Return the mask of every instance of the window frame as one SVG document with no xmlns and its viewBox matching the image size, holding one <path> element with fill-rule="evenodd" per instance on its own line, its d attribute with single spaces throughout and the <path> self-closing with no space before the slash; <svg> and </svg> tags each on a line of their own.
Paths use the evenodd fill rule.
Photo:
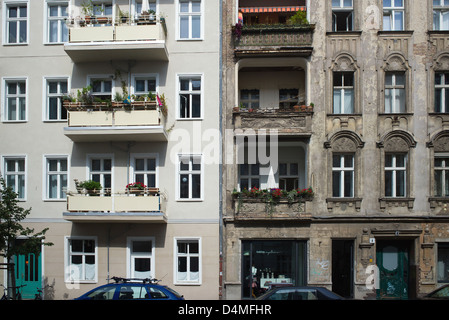
<svg viewBox="0 0 449 320">
<path fill-rule="evenodd" d="M 449 181 L 447 186 L 445 182 L 447 176 L 449 180 L 449 152 L 435 152 L 434 154 L 433 161 L 434 165 L 433 166 L 433 195 L 436 197 L 440 197 L 449 198 Z M 437 180 L 436 175 L 437 171 L 441 171 L 441 180 L 439 184 L 441 190 L 437 191 Z M 436 166 L 436 159 L 443 159 L 443 166 Z M 443 194 L 445 189 L 448 189 L 448 195 Z"/>
<path fill-rule="evenodd" d="M 388 7 L 385 6 L 383 0 L 382 7 L 382 30 L 385 31 L 402 31 L 406 30 L 406 21 L 405 23 L 406 15 L 406 6 L 405 1 L 407 0 L 401 0 L 402 2 L 402 6 L 395 6 L 394 2 L 396 1 L 394 0 L 390 0 L 392 5 Z M 396 29 L 396 20 L 395 15 L 398 11 L 402 13 L 402 24 L 399 29 Z M 386 29 L 385 18 L 388 16 L 390 20 L 390 24 L 389 29 Z"/>
<path fill-rule="evenodd" d="M 340 153 L 336 152 L 332 154 L 332 198 L 354 198 L 354 194 L 355 192 L 354 188 L 355 184 L 355 154 L 351 153 Z M 339 182 L 338 195 L 334 195 L 334 173 L 338 173 L 339 177 Z M 349 181 L 350 185 L 350 189 L 349 191 L 350 195 L 346 195 L 346 189 L 345 187 L 347 182 L 348 182 L 345 176 L 345 172 L 351 172 L 352 174 Z M 345 157 L 349 157 L 350 155 L 352 163 L 351 166 L 345 166 Z M 340 166 L 334 166 L 334 159 L 337 155 L 340 159 Z"/>
<path fill-rule="evenodd" d="M 177 116 L 176 114 L 177 120 L 204 120 L 204 83 L 203 74 L 177 74 Z M 200 105 L 199 109 L 200 115 L 197 117 L 192 117 L 192 95 L 199 95 L 200 97 L 199 101 Z M 189 116 L 182 117 L 182 113 L 181 96 L 183 95 L 189 95 Z M 189 80 L 189 90 L 181 90 L 181 80 Z M 197 80 L 199 79 L 200 83 L 200 90 L 192 90 L 192 81 Z"/>
<path fill-rule="evenodd" d="M 384 193 L 386 198 L 404 198 L 408 197 L 409 190 L 408 189 L 408 175 L 409 157 L 409 153 L 399 152 L 386 152 L 384 155 L 385 160 L 384 161 Z M 402 180 L 403 185 L 404 195 L 397 195 L 397 183 L 402 181 L 398 180 L 397 173 L 399 172 L 403 172 L 403 180 Z M 391 183 L 390 187 L 391 189 L 391 195 L 387 195 L 387 172 L 392 172 Z M 404 166 L 396 166 L 398 156 L 404 156 Z M 392 165 L 387 168 L 386 159 L 387 155 L 392 157 Z"/>
<path fill-rule="evenodd" d="M 70 86 L 70 77 L 61 77 L 59 76 L 55 77 L 51 77 L 45 76 L 43 79 L 43 108 L 44 106 L 43 115 L 43 122 L 68 122 L 68 112 L 66 112 L 67 119 L 64 119 L 62 116 L 64 108 L 63 104 L 62 97 L 69 94 L 71 89 Z M 57 119 L 49 119 L 50 112 L 49 105 L 50 107 L 49 98 L 61 98 L 57 100 Z M 57 82 L 57 93 L 49 93 L 49 84 L 52 82 Z M 60 88 L 60 83 L 65 81 L 67 82 L 67 92 L 62 92 Z"/>
<path fill-rule="evenodd" d="M 441 70 L 443 71 L 435 71 L 434 76 L 434 105 L 433 112 L 438 113 L 449 113 L 449 75 L 449 71 L 445 71 Z M 440 89 L 440 111 L 436 111 L 437 101 L 437 89 Z M 442 78 L 442 84 L 437 84 L 436 82 L 437 76 L 438 74 L 442 74 L 441 80 Z M 443 83 L 447 81 L 448 83 Z"/>
<path fill-rule="evenodd" d="M 204 158 L 202 154 L 178 154 L 177 173 L 177 183 L 176 201 L 204 201 Z M 191 177 L 194 174 L 200 174 L 200 197 L 196 198 L 192 198 L 192 191 L 193 187 L 192 185 L 193 181 Z M 188 188 L 188 198 L 181 197 L 181 175 L 185 174 L 189 175 Z M 189 158 L 189 170 L 181 170 L 181 162 L 183 158 Z M 198 159 L 199 157 L 200 170 L 193 170 L 193 160 L 194 158 Z"/>
<path fill-rule="evenodd" d="M 407 71 L 386 71 L 384 75 L 384 114 L 390 114 L 407 113 L 407 85 L 408 81 L 407 76 Z M 387 112 L 387 90 L 391 91 L 391 102 L 390 106 L 391 110 Z M 397 106 L 396 98 L 398 92 L 402 92 L 403 100 L 403 106 L 399 102 L 399 106 Z M 403 84 L 397 84 L 397 76 L 402 74 L 403 78 Z M 387 85 L 386 77 L 392 75 L 392 80 L 391 85 Z M 403 107 L 403 110 L 400 108 Z"/>
<path fill-rule="evenodd" d="M 239 104 L 245 108 L 250 109 L 260 109 L 260 89 L 240 89 L 239 92 L 240 95 L 239 100 Z M 247 100 L 242 98 L 242 97 L 245 92 L 248 96 Z"/>
<path fill-rule="evenodd" d="M 440 262 L 440 257 L 441 249 L 442 249 L 446 250 L 449 254 L 449 242 L 445 241 L 436 241 L 437 247 L 436 254 L 435 252 L 436 270 L 436 279 L 437 283 L 449 283 L 449 274 L 447 270 L 448 268 L 449 262 L 449 260 L 445 267 L 447 269 L 443 271 L 447 273 L 446 279 L 441 280 L 440 277 L 440 268 L 442 268 L 438 266 L 442 265 L 438 262 Z"/>
<path fill-rule="evenodd" d="M 65 268 L 65 273 L 64 277 L 65 283 L 69 284 L 76 283 L 98 283 L 98 266 L 99 262 L 98 255 L 98 238 L 95 236 L 65 236 L 64 241 L 65 242 L 64 246 L 65 256 L 64 260 Z M 83 267 L 85 267 L 85 261 L 84 256 L 94 256 L 95 260 L 95 275 L 94 279 L 86 279 L 84 276 L 84 279 L 75 279 L 71 278 L 71 266 L 72 268 L 71 258 L 73 254 L 71 243 L 72 240 L 92 241 L 93 239 L 95 245 L 94 252 L 92 253 L 85 254 L 85 252 L 81 252 L 83 257 Z"/>
<path fill-rule="evenodd" d="M 176 285 L 202 285 L 202 237 L 174 237 L 174 255 L 173 253 L 174 258 L 173 267 L 174 265 L 173 273 L 174 277 L 173 282 Z M 178 273 L 178 257 L 187 257 L 185 258 L 194 257 L 198 257 L 198 280 L 193 280 L 187 278 L 187 280 L 180 280 Z M 178 247 L 180 243 L 197 243 L 198 249 L 198 253 L 189 253 L 191 252 L 179 254 Z M 187 259 L 187 270 L 186 272 L 188 277 L 190 274 L 190 259 Z"/>
<path fill-rule="evenodd" d="M 155 247 L 156 249 L 155 241 L 155 237 L 152 236 L 148 237 L 127 237 L 127 254 L 126 258 L 127 264 L 127 278 L 137 278 L 134 273 L 134 266 L 133 258 L 137 257 L 144 258 L 150 258 L 150 269 L 151 275 L 149 278 L 155 278 L 155 265 L 156 267 L 155 258 Z M 151 241 L 151 253 L 137 253 L 133 252 L 132 246 L 135 241 Z"/>
<path fill-rule="evenodd" d="M 261 189 L 261 185 L 260 164 L 258 163 L 251 164 L 245 163 L 242 164 L 237 164 L 238 166 L 238 188 L 241 192 L 242 191 L 246 188 L 242 188 L 242 182 L 241 184 L 242 179 L 248 179 L 248 186 L 247 190 L 249 190 L 254 187 Z M 248 166 L 248 174 L 244 176 L 241 172 L 241 166 L 244 165 Z M 257 166 L 257 174 L 253 174 L 253 166 Z M 253 187 L 253 179 L 258 181 L 258 186 L 254 185 Z"/>
<path fill-rule="evenodd" d="M 339 0 L 340 3 L 338 7 L 331 4 L 332 18 L 332 32 L 354 31 L 354 4 L 353 0 L 351 0 L 351 6 L 345 6 L 344 3 L 345 0 Z M 337 30 L 337 21 L 335 12 L 340 13 L 348 12 L 348 15 L 346 19 L 346 30 Z M 351 21 L 348 24 L 348 19 L 349 17 Z"/>
<path fill-rule="evenodd" d="M 14 184 L 13 191 L 17 193 L 17 201 L 27 201 L 27 165 L 28 167 L 27 155 L 4 155 L 1 159 L 1 168 L 3 173 L 3 177 L 7 186 L 8 186 L 8 180 L 7 176 L 11 175 L 15 176 L 14 180 Z M 17 163 L 14 163 L 15 171 L 8 171 L 6 165 L 7 167 L 7 161 L 11 160 L 15 161 L 24 160 L 24 171 L 17 170 Z M 24 185 L 23 189 L 23 193 L 22 197 L 17 190 L 18 184 L 17 176 L 23 176 Z"/>
<path fill-rule="evenodd" d="M 440 5 L 435 6 L 434 4 L 434 0 L 432 2 L 432 30 L 437 31 L 448 31 L 449 29 L 449 22 L 448 20 L 448 24 L 447 28 L 442 28 L 444 20 L 444 15 L 447 15 L 447 19 L 449 20 L 449 4 L 448 5 L 444 5 L 444 0 L 438 0 L 436 1 L 440 1 Z M 436 28 L 436 24 L 435 23 L 436 19 L 436 15 L 438 15 L 438 20 L 439 28 Z"/>
<path fill-rule="evenodd" d="M 177 25 L 177 36 L 176 41 L 200 41 L 204 40 L 204 0 L 177 0 L 177 17 L 176 21 Z M 200 16 L 200 34 L 198 38 L 193 38 L 192 35 L 193 26 L 192 23 L 192 18 L 196 16 Z M 188 17 L 189 33 L 188 37 L 184 38 L 181 34 L 181 25 L 182 25 L 181 21 L 182 17 Z M 200 2 L 200 12 L 192 12 L 192 2 Z M 188 2 L 189 10 L 188 12 L 181 12 L 181 2 Z"/>
<path fill-rule="evenodd" d="M 332 89 L 333 87 L 332 98 L 332 114 L 355 114 L 355 86 L 354 88 L 355 82 L 355 75 L 354 71 L 333 71 L 333 84 Z M 346 90 L 352 92 L 351 96 L 352 100 L 350 112 L 345 112 L 345 101 L 346 97 L 345 96 Z M 336 111 L 335 95 L 336 91 L 340 91 L 340 110 Z M 352 85 L 345 85 L 346 75 L 352 75 Z M 341 74 L 341 86 L 335 86 L 335 77 Z"/>
<path fill-rule="evenodd" d="M 28 122 L 28 91 L 29 93 L 28 86 L 28 77 L 2 77 L 2 88 L 3 86 L 2 95 L 2 122 L 15 123 Z M 20 94 L 22 93 L 11 95 L 11 98 L 16 98 L 16 119 L 12 120 L 8 119 L 8 115 L 9 107 L 8 99 L 10 95 L 7 88 L 8 83 L 16 83 L 16 88 L 21 81 L 25 84 L 25 94 Z M 24 119 L 17 119 L 18 114 L 19 116 L 17 100 L 21 98 L 25 98 L 25 104 Z"/>
<path fill-rule="evenodd" d="M 57 45 L 63 44 L 69 41 L 69 30 L 66 24 L 65 20 L 69 18 L 70 6 L 70 1 L 66 0 L 45 0 L 44 11 L 45 26 L 44 39 L 44 44 L 49 45 Z M 57 41 L 50 41 L 50 31 L 51 33 L 50 22 L 52 21 L 58 21 L 57 36 Z M 50 6 L 58 6 L 58 16 L 50 16 Z M 65 5 L 67 6 L 67 16 L 61 15 L 62 12 L 60 7 Z M 67 39 L 63 39 L 63 29 L 65 26 L 67 29 Z"/>
<path fill-rule="evenodd" d="M 150 92 L 156 94 L 158 94 L 157 93 L 159 89 L 159 75 L 155 73 L 137 73 L 131 75 L 131 88 L 130 86 L 131 91 L 130 94 L 137 96 L 144 95 L 142 94 L 147 94 Z M 147 90 L 149 88 L 148 83 L 149 80 L 154 80 L 155 82 L 155 90 L 153 91 L 137 91 L 136 81 L 138 81 L 139 80 L 145 80 L 146 84 L 145 85 Z"/>
<path fill-rule="evenodd" d="M 155 188 L 159 187 L 159 153 L 132 153 L 130 157 L 131 157 L 131 161 L 129 177 L 129 182 L 137 182 L 136 175 L 140 173 L 145 175 L 150 174 L 155 174 Z M 137 170 L 136 165 L 136 159 L 144 159 L 146 160 L 151 159 L 155 159 L 155 170 L 153 171 L 146 168 L 142 171 Z M 149 187 L 148 181 L 146 177 L 144 177 L 144 184 Z"/>
<path fill-rule="evenodd" d="M 100 183 L 102 187 L 102 195 L 109 193 L 104 183 L 104 175 L 109 172 L 111 182 L 110 191 L 112 194 L 114 187 L 114 158 L 113 154 L 88 154 L 87 157 L 86 169 L 87 173 L 87 179 L 93 180 L 93 174 L 100 174 Z M 96 171 L 92 170 L 92 160 L 101 160 L 100 166 L 100 170 Z M 111 160 L 111 171 L 106 171 L 102 170 L 104 167 L 104 160 Z"/>
<path fill-rule="evenodd" d="M 69 171 L 70 167 L 69 156 L 67 155 L 44 155 L 43 158 L 43 201 L 55 201 L 53 202 L 61 201 L 66 201 L 67 193 L 63 191 L 61 195 L 61 189 L 65 188 L 67 190 L 69 186 L 70 176 Z M 58 176 L 57 181 L 57 189 L 58 197 L 54 198 L 49 197 L 49 176 L 52 175 L 48 172 L 56 172 L 52 174 Z M 58 171 L 49 171 L 49 160 L 59 160 L 57 165 L 60 169 L 60 160 L 66 160 L 67 171 L 56 170 Z M 66 186 L 60 186 L 61 182 L 60 176 L 66 173 Z"/>
<path fill-rule="evenodd" d="M 87 76 L 87 86 L 91 86 L 90 94 L 91 94 L 94 100 L 96 97 L 100 97 L 102 99 L 106 98 L 106 95 L 112 102 L 115 94 L 115 83 L 114 76 L 110 74 L 93 74 Z M 111 81 L 111 88 L 110 95 L 109 97 L 109 92 L 105 91 L 103 91 L 104 89 L 104 81 Z M 94 82 L 96 81 L 100 81 L 101 83 L 101 91 L 97 92 L 94 91 Z"/>
<path fill-rule="evenodd" d="M 30 40 L 30 25 L 29 21 L 30 13 L 30 9 L 29 0 L 19 0 L 21 1 L 13 0 L 3 0 L 3 35 L 2 44 L 10 46 L 13 45 L 28 45 Z M 9 12 L 9 8 L 14 6 L 19 7 L 25 5 L 27 6 L 26 15 L 27 13 L 26 20 L 26 41 L 22 42 L 9 42 L 9 23 L 10 19 L 8 17 Z M 24 20 L 17 19 L 19 20 L 13 20 L 18 22 Z M 21 32 L 18 30 L 17 28 L 17 32 Z"/>
</svg>

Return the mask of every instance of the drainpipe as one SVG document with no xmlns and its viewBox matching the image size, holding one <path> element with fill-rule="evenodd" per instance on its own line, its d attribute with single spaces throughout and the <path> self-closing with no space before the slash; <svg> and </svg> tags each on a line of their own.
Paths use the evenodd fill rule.
<svg viewBox="0 0 449 320">
<path fill-rule="evenodd" d="M 222 178 L 223 170 L 223 143 L 220 147 L 219 162 L 219 228 L 219 299 L 222 300 L 223 280 L 223 270 L 222 266 L 223 262 L 223 193 L 223 176 Z M 223 57 L 222 49 L 223 33 L 223 16 L 222 18 L 223 10 L 223 1 L 220 1 L 219 10 L 219 127 L 221 138 L 220 140 L 223 141 L 223 126 L 222 122 L 223 116 L 223 103 L 222 99 L 223 95 L 222 91 L 223 91 L 222 85 L 223 63 L 222 65 Z"/>
</svg>

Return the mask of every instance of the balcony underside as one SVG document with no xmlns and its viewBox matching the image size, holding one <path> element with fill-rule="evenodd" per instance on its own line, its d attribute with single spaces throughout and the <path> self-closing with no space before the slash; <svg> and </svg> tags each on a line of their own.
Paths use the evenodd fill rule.
<svg viewBox="0 0 449 320">
<path fill-rule="evenodd" d="M 106 213 L 100 212 L 64 212 L 63 215 L 65 220 L 73 222 L 88 223 L 155 223 L 167 223 L 167 218 L 164 213 L 160 212 L 149 212 L 145 213 L 141 212 L 110 212 Z"/>
<path fill-rule="evenodd" d="M 247 47 L 243 48 L 235 49 L 235 56 L 238 58 L 254 58 L 277 57 L 306 57 L 311 55 L 314 47 L 269 47 L 271 48 L 263 47 Z"/>
<path fill-rule="evenodd" d="M 140 141 L 155 142 L 168 141 L 168 137 L 165 129 L 161 126 L 147 126 L 130 128 L 129 126 L 122 127 L 64 127 L 64 134 L 74 142 L 96 142 L 119 141 Z"/>
<path fill-rule="evenodd" d="M 138 60 L 169 61 L 168 52 L 166 48 L 165 41 L 132 41 L 128 42 L 125 41 L 121 42 L 104 42 L 82 43 L 68 43 L 63 46 L 65 51 L 75 63 L 117 60 Z"/>
</svg>

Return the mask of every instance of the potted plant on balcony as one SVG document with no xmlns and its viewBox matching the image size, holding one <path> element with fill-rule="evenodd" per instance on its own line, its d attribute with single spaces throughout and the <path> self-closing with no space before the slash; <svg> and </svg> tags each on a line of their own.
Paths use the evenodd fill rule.
<svg viewBox="0 0 449 320">
<path fill-rule="evenodd" d="M 132 194 L 142 195 L 144 190 L 147 186 L 140 182 L 135 182 L 131 183 L 130 182 L 127 186 L 126 184 L 126 189 L 128 193 L 134 193 Z"/>
<path fill-rule="evenodd" d="M 95 19 L 94 12 L 94 6 L 92 0 L 84 0 L 82 4 L 81 5 L 81 10 L 85 17 L 85 20 L 87 24 L 89 24 L 93 22 L 93 19 Z"/>
<path fill-rule="evenodd" d="M 102 188 L 101 184 L 98 182 L 91 180 L 85 180 L 87 181 L 82 181 L 77 183 L 77 181 L 75 181 L 78 190 L 85 190 L 85 191 L 88 195 L 92 195 L 94 196 L 99 195 L 99 193 Z"/>
</svg>

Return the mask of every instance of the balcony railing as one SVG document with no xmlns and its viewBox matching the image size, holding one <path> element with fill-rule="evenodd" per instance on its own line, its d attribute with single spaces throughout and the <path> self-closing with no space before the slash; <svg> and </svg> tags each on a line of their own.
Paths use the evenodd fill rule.
<svg viewBox="0 0 449 320">
<path fill-rule="evenodd" d="M 146 59 L 168 61 L 168 54 L 165 44 L 167 31 L 164 18 L 156 21 L 143 24 L 135 23 L 129 23 L 93 24 L 89 25 L 76 23 L 71 24 L 69 30 L 69 42 L 65 44 L 64 49 L 74 62 L 80 62 L 101 61 L 127 59 L 141 60 Z"/>
<path fill-rule="evenodd" d="M 90 142 L 109 140 L 119 140 L 124 139 L 128 141 L 137 140 L 167 141 L 165 129 L 165 121 L 166 109 L 165 105 L 159 106 L 155 101 L 138 101 L 127 104 L 121 102 L 84 104 L 80 102 L 64 102 L 64 106 L 68 112 L 68 127 L 65 128 L 65 135 L 77 143 L 85 140 Z"/>
<path fill-rule="evenodd" d="M 299 109 L 242 109 L 237 107 L 233 109 L 234 121 L 234 129 L 252 129 L 256 130 L 261 129 L 277 129 L 280 134 L 305 134 L 307 135 L 312 133 L 312 126 L 313 106 L 303 106 Z"/>
<path fill-rule="evenodd" d="M 166 222 L 166 217 L 163 211 L 162 206 L 161 196 L 157 190 L 153 188 L 147 188 L 137 192 L 120 192 L 112 193 L 107 189 L 100 192 L 67 192 L 67 211 L 64 215 L 64 219 L 72 221 L 100 221 L 104 222 L 119 221 Z"/>
<path fill-rule="evenodd" d="M 304 25 L 292 25 L 279 24 L 275 25 L 246 25 L 240 26 L 236 25 L 233 29 L 235 42 L 235 55 L 243 57 L 254 55 L 259 56 L 271 55 L 294 56 L 309 56 L 312 54 L 313 36 L 315 25 L 310 24 Z"/>
</svg>

